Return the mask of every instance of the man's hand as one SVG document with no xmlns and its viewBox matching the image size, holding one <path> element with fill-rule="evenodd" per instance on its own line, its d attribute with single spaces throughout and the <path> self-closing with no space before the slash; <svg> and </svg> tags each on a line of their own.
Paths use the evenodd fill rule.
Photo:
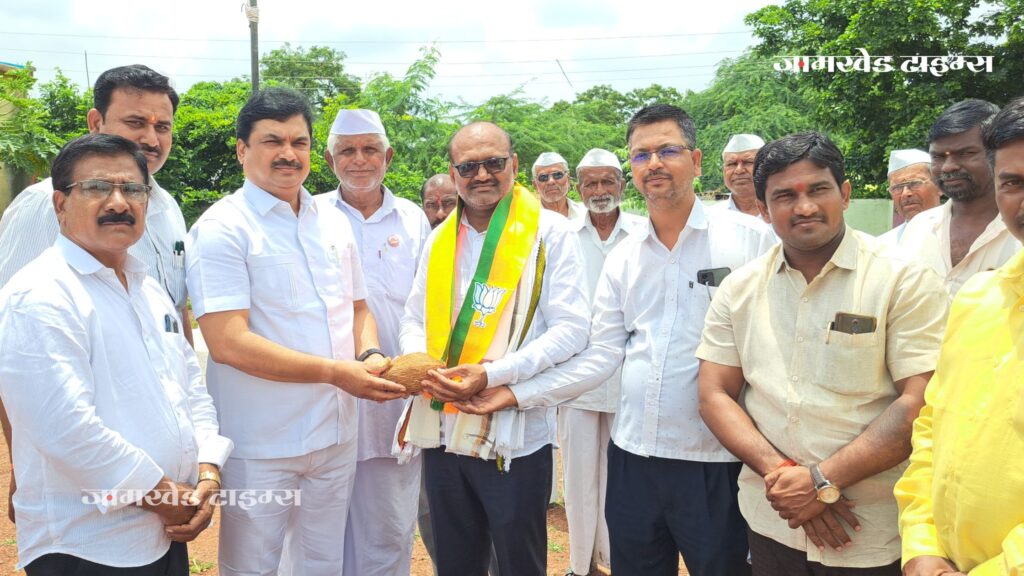
<svg viewBox="0 0 1024 576">
<path fill-rule="evenodd" d="M 210 525 L 215 508 L 215 498 L 220 490 L 220 486 L 215 480 L 201 480 L 190 496 L 190 503 L 197 507 L 196 513 L 184 524 L 169 526 L 165 527 L 165 532 L 172 541 L 179 542 L 189 542 L 193 540 Z M 204 463 L 200 465 L 200 472 L 208 470 L 217 472 L 216 466 Z"/>
<path fill-rule="evenodd" d="M 842 519 L 856 531 L 860 530 L 859 522 L 851 510 L 855 505 L 853 501 L 843 499 L 826 507 L 821 514 L 811 519 L 802 526 L 809 539 L 820 549 L 824 550 L 826 545 L 830 546 L 839 551 L 852 542 L 846 530 L 838 520 Z"/>
<path fill-rule="evenodd" d="M 804 524 L 812 518 L 821 514 L 825 510 L 825 505 L 817 500 L 817 492 L 814 487 L 809 469 L 803 466 L 791 466 L 781 468 L 765 476 L 766 498 L 783 519 L 790 520 L 790 527 L 795 528 Z"/>
<path fill-rule="evenodd" d="M 139 506 L 158 515 L 165 526 L 173 526 L 187 523 L 197 511 L 197 505 L 189 503 L 194 488 L 186 484 L 175 482 L 164 476 L 157 485 L 138 502 Z"/>
<path fill-rule="evenodd" d="M 485 366 L 478 364 L 461 364 L 452 368 L 433 370 L 427 371 L 431 378 L 421 381 L 424 389 L 441 402 L 455 402 L 466 401 L 487 388 L 487 376 Z"/>
<path fill-rule="evenodd" d="M 364 366 L 369 373 L 375 376 L 379 376 L 391 366 L 391 359 L 380 354 L 372 354 L 363 361 Z"/>
<path fill-rule="evenodd" d="M 334 376 L 330 382 L 336 386 L 355 397 L 381 402 L 406 397 L 405 388 L 399 384 L 375 376 L 367 366 L 365 362 L 351 361 L 337 361 Z"/>
<path fill-rule="evenodd" d="M 458 402 L 453 403 L 454 407 L 465 413 L 483 415 L 492 413 L 507 408 L 513 408 L 518 406 L 517 400 L 514 394 L 507 385 L 493 388 L 486 388 L 473 397 L 466 401 Z"/>
<path fill-rule="evenodd" d="M 958 575 L 962 574 L 948 559 L 936 556 L 917 556 L 906 563 L 903 570 L 903 576 L 923 576 Z"/>
</svg>

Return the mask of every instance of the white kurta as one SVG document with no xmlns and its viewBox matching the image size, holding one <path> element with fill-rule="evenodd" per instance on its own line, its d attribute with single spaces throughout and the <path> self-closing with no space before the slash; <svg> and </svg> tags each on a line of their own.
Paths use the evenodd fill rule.
<svg viewBox="0 0 1024 576">
<path fill-rule="evenodd" d="M 406 464 L 400 465 L 390 452 L 395 427 L 404 407 L 401 401 L 380 402 L 358 399 L 359 423 L 358 458 L 353 496 L 349 509 L 345 541 L 345 561 L 342 574 L 354 576 L 405 576 L 409 574 L 418 503 L 421 464 L 418 457 Z M 384 186 L 382 205 L 367 219 L 355 208 L 343 201 L 338 190 L 317 196 L 316 201 L 326 210 L 340 210 L 349 220 L 360 255 L 367 288 L 367 301 L 376 321 L 381 349 L 387 356 L 400 356 L 399 339 L 400 320 L 415 276 L 420 254 L 431 228 L 422 210 L 410 201 L 397 197 Z"/>
</svg>

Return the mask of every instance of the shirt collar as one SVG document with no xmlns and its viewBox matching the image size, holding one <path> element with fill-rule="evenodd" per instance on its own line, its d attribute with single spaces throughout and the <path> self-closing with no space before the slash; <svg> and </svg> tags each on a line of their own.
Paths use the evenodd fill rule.
<svg viewBox="0 0 1024 576">
<path fill-rule="evenodd" d="M 164 212 L 170 208 L 171 204 L 175 202 L 168 192 L 159 185 L 151 175 L 149 180 L 149 184 L 152 188 L 149 199 L 149 203 L 147 209 L 147 217 Z"/>
<path fill-rule="evenodd" d="M 829 264 L 835 267 L 851 270 L 855 270 L 857 266 L 859 247 L 859 243 L 855 236 L 854 230 L 847 225 L 845 227 L 843 239 L 823 269 L 823 271 L 829 268 Z M 780 241 L 773 265 L 772 270 L 779 272 L 788 267 L 788 263 L 785 259 L 784 244 Z"/>
<path fill-rule="evenodd" d="M 54 245 L 68 264 L 80 274 L 85 275 L 91 275 L 108 268 L 86 250 L 61 233 L 56 238 Z M 145 274 L 148 265 L 128 253 L 125 264 L 125 272 Z"/>
<path fill-rule="evenodd" d="M 1018 294 L 1024 293 L 1024 249 L 1021 249 L 1002 266 L 997 271 L 997 275 L 1001 278 L 1009 282 L 1016 287 Z"/>
<path fill-rule="evenodd" d="M 368 223 L 380 221 L 395 210 L 395 196 L 386 186 L 381 185 L 383 196 L 382 205 L 368 218 L 364 219 L 361 212 L 344 200 L 341 193 L 340 186 L 333 193 L 332 198 L 336 206 L 358 217 Z"/>
<path fill-rule="evenodd" d="M 253 207 L 260 216 L 264 216 L 279 204 L 288 204 L 246 179 L 242 187 L 242 193 L 247 202 Z M 317 212 L 312 197 L 303 185 L 300 190 L 300 213 L 307 209 Z"/>
<path fill-rule="evenodd" d="M 699 198 L 696 198 L 683 231 L 680 232 L 680 236 L 684 233 L 686 228 L 690 228 L 700 230 L 706 230 L 708 227 L 708 221 L 703 203 Z M 644 240 L 652 238 L 656 240 L 656 235 L 653 224 L 648 216 L 647 226 L 644 229 L 637 232 L 639 240 Z"/>
</svg>

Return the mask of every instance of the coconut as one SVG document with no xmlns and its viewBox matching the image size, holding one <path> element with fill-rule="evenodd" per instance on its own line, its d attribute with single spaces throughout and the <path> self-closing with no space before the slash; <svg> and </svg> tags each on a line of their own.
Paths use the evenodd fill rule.
<svg viewBox="0 0 1024 576">
<path fill-rule="evenodd" d="M 421 392 L 421 381 L 429 376 L 427 374 L 428 370 L 443 368 L 444 364 L 425 353 L 413 353 L 400 356 L 392 360 L 390 366 L 381 376 L 404 387 L 407 393 L 415 395 Z"/>
</svg>

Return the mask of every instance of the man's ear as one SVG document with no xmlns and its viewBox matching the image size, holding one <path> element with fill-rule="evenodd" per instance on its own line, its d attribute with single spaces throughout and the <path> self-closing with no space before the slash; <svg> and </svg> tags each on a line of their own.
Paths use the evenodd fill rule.
<svg viewBox="0 0 1024 576">
<path fill-rule="evenodd" d="M 758 199 L 756 202 L 757 207 L 762 219 L 766 222 L 770 224 L 771 220 L 766 203 Z"/>
<path fill-rule="evenodd" d="M 247 147 L 246 143 L 239 137 L 236 141 L 236 155 L 238 160 L 240 164 L 244 164 L 244 160 Z"/>
<path fill-rule="evenodd" d="M 849 180 L 845 180 L 840 188 L 842 195 L 843 201 L 842 206 L 845 211 L 849 206 L 851 197 L 852 190 L 852 186 Z"/>
<path fill-rule="evenodd" d="M 52 197 L 52 201 L 58 222 L 63 225 L 65 214 L 65 204 L 68 198 L 68 196 L 63 192 L 59 190 L 54 190 Z"/>
<path fill-rule="evenodd" d="M 90 133 L 99 133 L 103 120 L 102 114 L 94 107 L 87 112 L 87 126 Z"/>
</svg>

